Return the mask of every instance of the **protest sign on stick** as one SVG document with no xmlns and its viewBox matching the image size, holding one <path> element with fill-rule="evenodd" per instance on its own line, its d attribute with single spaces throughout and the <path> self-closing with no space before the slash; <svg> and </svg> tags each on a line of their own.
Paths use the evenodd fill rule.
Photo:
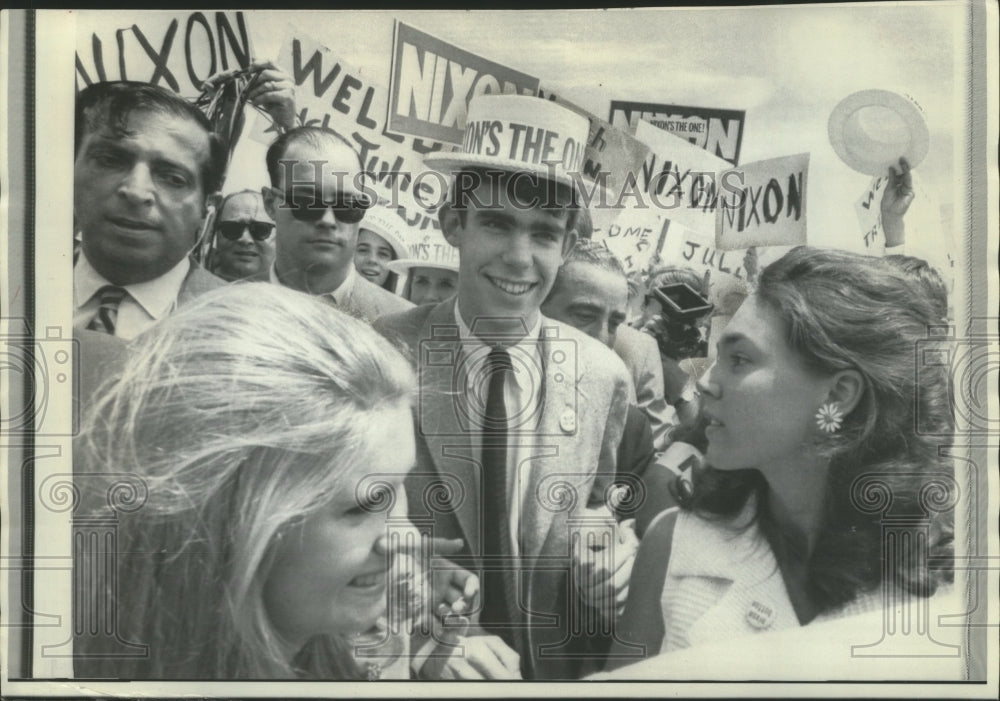
<svg viewBox="0 0 1000 701">
<path fill-rule="evenodd" d="M 199 94 L 203 82 L 217 72 L 249 66 L 253 53 L 247 19 L 243 12 L 164 11 L 138 13 L 135 22 L 128 25 L 124 19 L 117 28 L 99 13 L 80 13 L 77 20 L 76 85 L 78 91 L 94 83 L 121 80 L 139 81 L 161 86 L 190 98 Z"/>
<path fill-rule="evenodd" d="M 289 67 L 296 87 L 296 101 L 299 121 L 304 125 L 332 129 L 348 140 L 359 153 L 364 168 L 371 178 L 369 184 L 377 197 L 404 213 L 407 225 L 422 229 L 439 229 L 435 209 L 444 200 L 447 184 L 444 176 L 425 167 L 422 156 L 442 149 L 442 144 L 412 137 L 398 136 L 384 132 L 384 116 L 388 97 L 387 89 L 368 80 L 318 41 L 302 35 L 289 26 L 288 39 L 279 53 L 277 64 Z M 270 144 L 278 134 L 258 119 L 251 137 L 263 144 Z"/>
<path fill-rule="evenodd" d="M 809 154 L 805 153 L 759 161 L 722 173 L 720 201 L 717 213 L 716 245 L 720 250 L 743 249 L 753 246 L 806 244 L 806 194 Z"/>
<path fill-rule="evenodd" d="M 713 108 L 612 100 L 609 119 L 613 126 L 634 131 L 641 120 L 686 140 L 734 165 L 738 165 L 745 120 L 745 111 Z"/>
<path fill-rule="evenodd" d="M 538 90 L 538 79 L 460 48 L 397 20 L 395 27 L 390 78 L 387 123 L 387 131 L 457 144 L 462 143 L 469 99 L 482 94 L 514 94 L 535 95 Z"/>
<path fill-rule="evenodd" d="M 883 255 L 885 250 L 885 236 L 882 224 L 881 209 L 882 198 L 889 183 L 887 175 L 874 176 L 867 188 L 855 203 L 855 209 L 862 232 L 864 247 L 866 252 L 873 255 Z"/>
<path fill-rule="evenodd" d="M 587 194 L 592 196 L 586 204 L 600 208 L 608 208 L 614 204 L 615 193 L 621 193 L 630 172 L 634 178 L 649 155 L 649 148 L 625 130 L 613 126 L 608 122 L 577 105 L 539 88 L 539 96 L 557 103 L 587 118 L 590 123 L 588 142 L 584 152 L 582 175 L 588 182 L 596 184 L 600 189 L 588 188 Z"/>
<path fill-rule="evenodd" d="M 656 251 L 659 240 L 668 223 L 662 213 L 654 209 L 626 207 L 613 217 L 604 218 L 600 217 L 606 210 L 597 210 L 601 213 L 594 217 L 593 240 L 604 244 L 621 262 L 627 273 L 639 272 L 646 273 Z"/>
<path fill-rule="evenodd" d="M 649 148 L 650 153 L 635 179 L 644 205 L 659 210 L 672 221 L 707 235 L 714 235 L 716 224 L 716 210 L 719 200 L 719 173 L 729 167 L 729 163 L 688 142 L 645 122 L 639 122 L 634 137 Z M 628 200 L 628 192 L 619 194 L 619 200 Z"/>
</svg>

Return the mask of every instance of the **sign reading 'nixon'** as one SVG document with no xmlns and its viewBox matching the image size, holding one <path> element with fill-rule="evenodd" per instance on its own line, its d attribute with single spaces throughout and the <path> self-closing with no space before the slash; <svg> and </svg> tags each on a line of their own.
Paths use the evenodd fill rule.
<svg viewBox="0 0 1000 701">
<path fill-rule="evenodd" d="M 539 79 L 489 60 L 434 37 L 401 22 L 397 22 L 393 47 L 387 131 L 458 144 L 462 142 L 469 100 L 478 95 L 501 94 L 535 95 L 538 91 Z"/>
</svg>

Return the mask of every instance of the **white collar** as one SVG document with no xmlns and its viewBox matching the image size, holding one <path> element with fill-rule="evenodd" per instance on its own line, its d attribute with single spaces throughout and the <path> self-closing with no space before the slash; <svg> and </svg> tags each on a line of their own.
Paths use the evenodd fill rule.
<svg viewBox="0 0 1000 701">
<path fill-rule="evenodd" d="M 510 354 L 524 356 L 520 362 L 515 362 L 512 375 L 515 383 L 521 391 L 530 394 L 532 390 L 542 386 L 543 362 L 540 336 L 542 316 L 539 312 L 535 323 L 528 333 L 513 344 L 505 346 Z M 454 303 L 454 311 L 462 346 L 462 351 L 470 364 L 474 365 L 479 362 L 484 362 L 493 347 L 474 334 L 464 321 L 460 312 L 457 296 Z M 474 373 L 469 373 L 467 381 L 474 381 Z"/>
<path fill-rule="evenodd" d="M 456 296 L 454 304 L 454 313 L 459 330 L 460 337 L 465 345 L 478 345 L 489 348 L 492 347 L 478 336 L 474 335 L 472 331 L 466 324 L 460 311 L 458 297 Z M 537 348 L 537 343 L 540 337 L 540 331 L 542 323 L 542 315 L 540 311 L 536 318 L 535 324 L 529 329 L 527 334 L 515 343 L 508 346 L 510 348 L 519 348 L 523 350 L 528 347 L 524 345 L 527 341 L 530 344 L 534 343 Z"/>
<path fill-rule="evenodd" d="M 120 286 L 127 291 L 130 297 L 136 301 L 152 319 L 159 319 L 170 312 L 176 301 L 184 281 L 190 270 L 191 262 L 186 256 L 165 273 L 151 280 Z M 113 284 L 96 271 L 87 258 L 82 250 L 74 270 L 74 292 L 77 310 L 82 307 L 102 288 Z"/>
</svg>

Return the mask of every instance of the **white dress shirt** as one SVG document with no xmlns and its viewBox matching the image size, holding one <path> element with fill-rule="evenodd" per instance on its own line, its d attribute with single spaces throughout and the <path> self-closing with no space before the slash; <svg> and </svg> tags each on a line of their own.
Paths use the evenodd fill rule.
<svg viewBox="0 0 1000 701">
<path fill-rule="evenodd" d="M 342 307 L 344 303 L 350 296 L 354 288 L 357 275 L 353 262 L 352 262 L 349 268 L 346 278 L 335 290 L 317 295 L 329 297 L 337 307 Z M 276 272 L 276 267 L 273 261 L 269 270 L 269 280 L 271 283 L 286 286 L 279 278 Z"/>
<path fill-rule="evenodd" d="M 132 339 L 175 310 L 180 290 L 190 269 L 190 260 L 185 256 L 176 266 L 157 278 L 144 282 L 121 286 L 127 292 L 120 304 L 115 325 L 115 336 L 127 340 Z M 94 319 L 100 307 L 100 296 L 98 292 L 101 288 L 112 284 L 96 271 L 82 250 L 74 269 L 73 287 L 74 291 L 74 328 L 83 329 Z"/>
<path fill-rule="evenodd" d="M 534 435 L 541 417 L 544 370 L 540 341 L 541 314 L 525 337 L 514 344 L 506 346 L 514 370 L 507 370 L 504 385 L 504 397 L 508 420 L 507 463 L 507 486 L 510 533 L 513 555 L 519 555 L 522 549 L 519 528 L 519 517 L 527 496 L 528 477 L 532 466 Z M 455 311 L 462 347 L 459 363 L 460 381 L 465 389 L 463 397 L 465 414 L 474 422 L 477 418 L 484 417 L 488 392 L 489 377 L 484 366 L 493 347 L 474 335 L 463 319 L 456 298 Z M 480 431 L 471 431 L 471 443 L 477 457 L 482 453 L 482 439 Z"/>
</svg>

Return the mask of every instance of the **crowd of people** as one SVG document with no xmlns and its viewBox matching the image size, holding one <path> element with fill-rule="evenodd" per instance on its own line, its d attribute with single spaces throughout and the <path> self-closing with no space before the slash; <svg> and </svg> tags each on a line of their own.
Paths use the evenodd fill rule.
<svg viewBox="0 0 1000 701">
<path fill-rule="evenodd" d="M 281 127 L 261 166 L 261 188 L 221 196 L 228 148 L 199 109 L 164 88 L 129 82 L 94 84 L 79 93 L 76 118 L 74 320 L 82 365 L 78 399 L 86 428 L 77 444 L 77 471 L 137 475 L 149 494 L 141 508 L 120 516 L 113 552 L 117 573 L 78 585 L 105 589 L 116 612 L 115 640 L 149 647 L 135 657 L 111 655 L 107 637 L 77 630 L 75 668 L 78 677 L 138 679 L 572 679 L 719 639 L 779 630 L 879 608 L 886 589 L 925 598 L 950 580 L 951 514 L 920 511 L 925 477 L 953 470 L 935 443 L 954 429 L 945 370 L 915 373 L 914 348 L 949 315 L 946 289 L 935 270 L 919 259 L 797 247 L 759 271 L 708 348 L 709 282 L 683 267 L 661 267 L 638 281 L 592 233 L 568 162 L 540 166 L 523 155 L 475 152 L 475 144 L 426 156 L 427 166 L 466 180 L 438 210 L 441 237 L 457 251 L 457 266 L 411 258 L 403 217 L 359 188 L 364 167 L 351 143 L 333 131 L 295 125 L 287 79 L 272 65 L 252 97 Z M 900 508 L 929 518 L 928 554 L 885 559 L 879 514 L 858 507 L 856 484 L 871 472 L 883 476 Z M 495 115 L 522 109 L 540 130 L 561 107 L 529 97 L 484 95 Z M 899 233 L 909 189 L 905 162 L 895 175 L 887 220 Z M 81 501 L 97 512 L 109 508 L 99 494 Z"/>
</svg>

